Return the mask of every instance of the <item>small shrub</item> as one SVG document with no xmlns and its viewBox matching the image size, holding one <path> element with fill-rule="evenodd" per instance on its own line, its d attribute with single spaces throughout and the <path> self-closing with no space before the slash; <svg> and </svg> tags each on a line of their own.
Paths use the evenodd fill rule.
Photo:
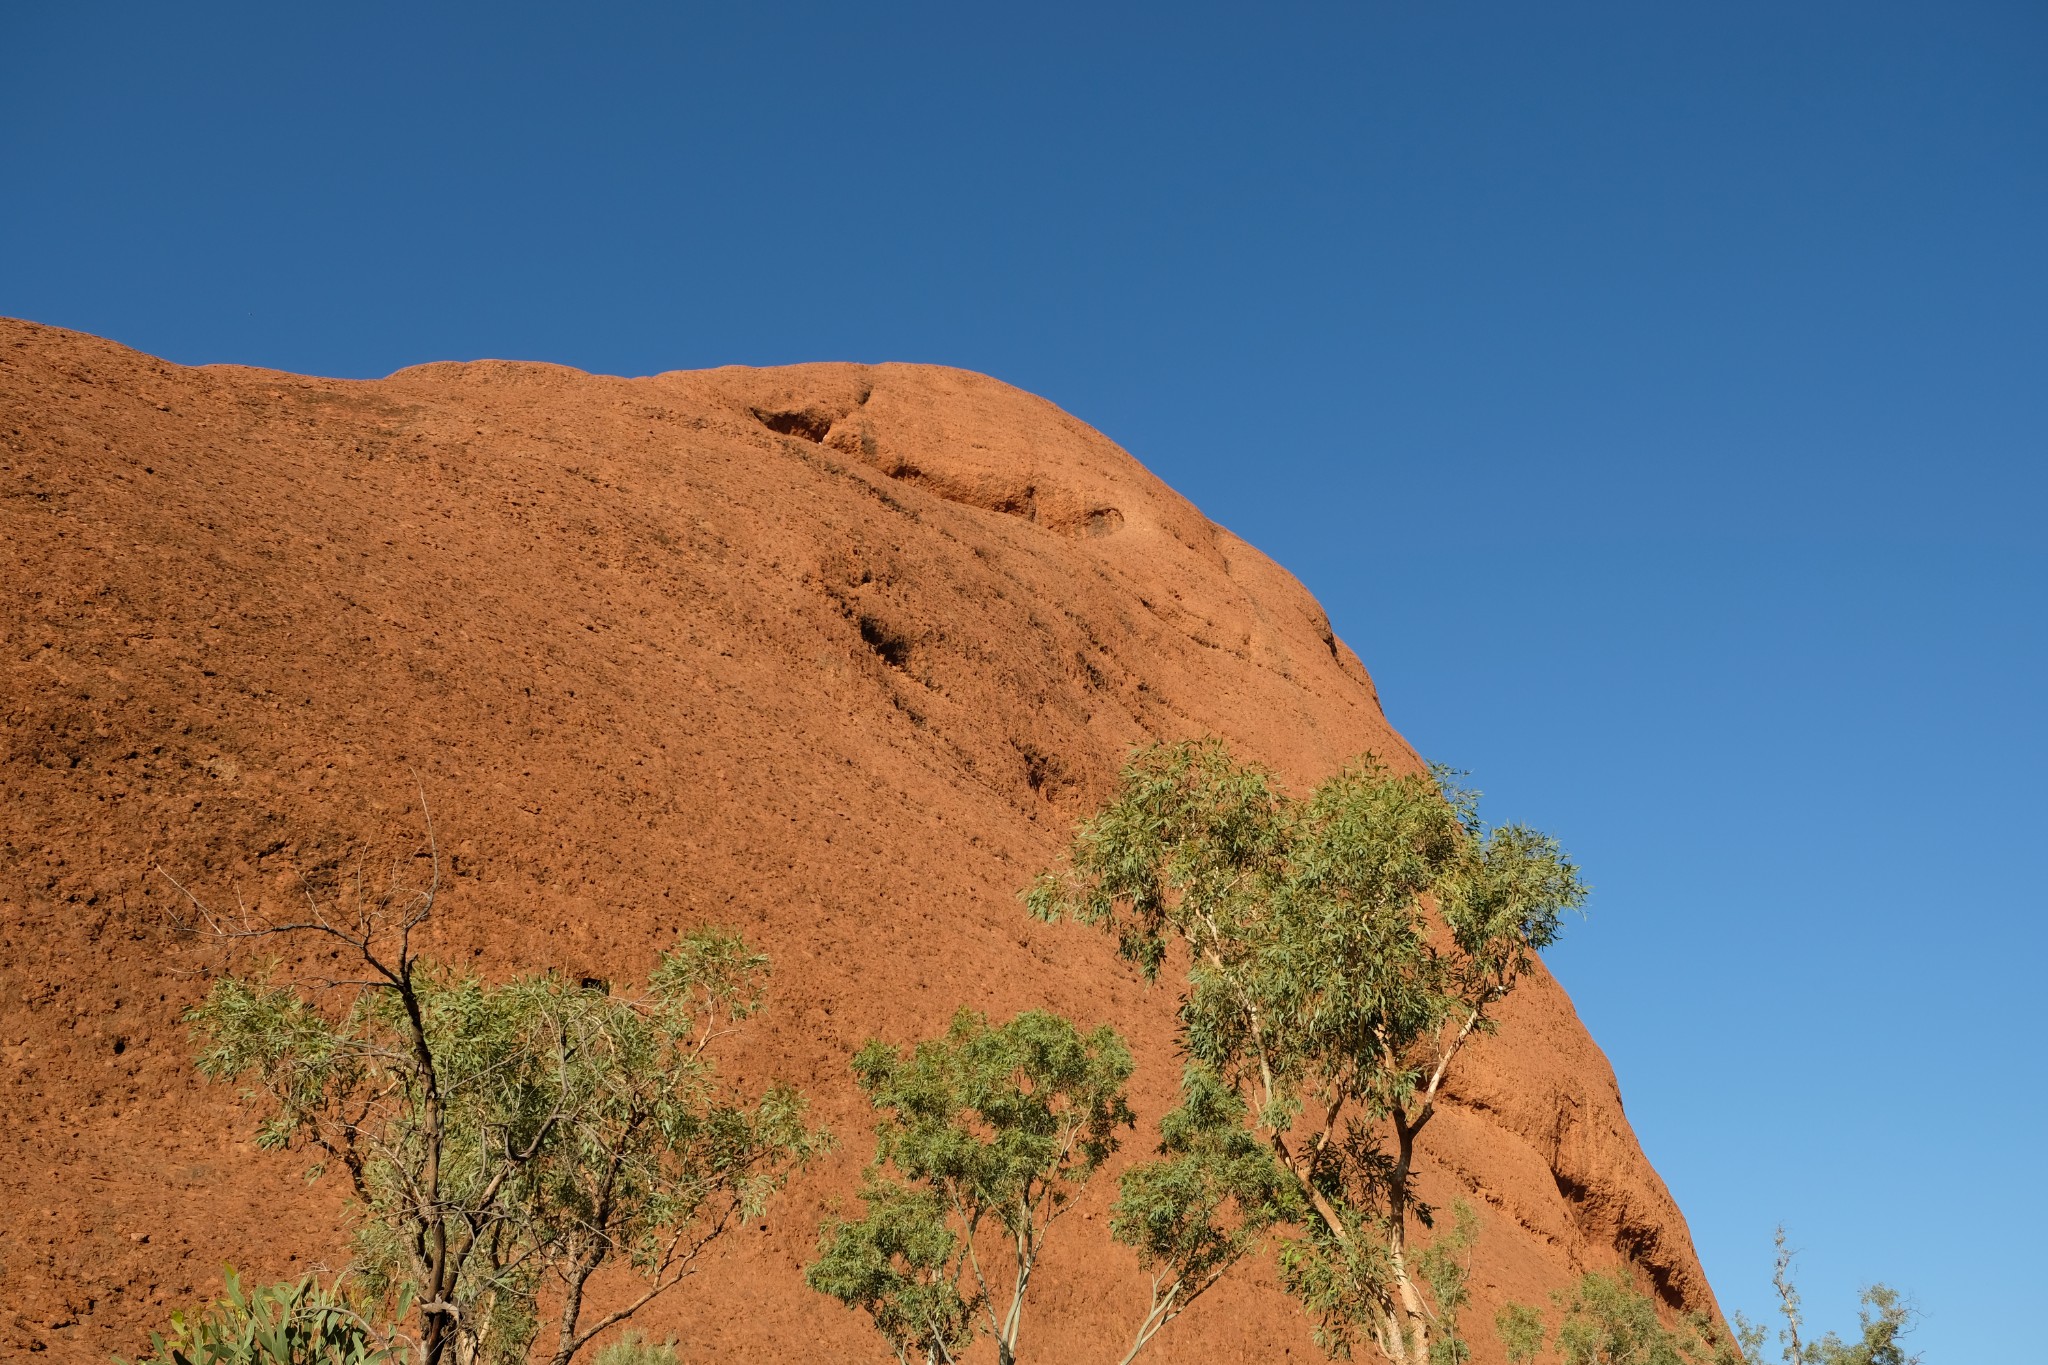
<svg viewBox="0 0 2048 1365">
<path fill-rule="evenodd" d="M 621 1338 L 598 1351 L 594 1359 L 594 1365 L 680 1365 L 674 1337 L 660 1345 L 643 1339 L 637 1332 L 627 1331 Z"/>
<path fill-rule="evenodd" d="M 151 1332 L 150 1353 L 133 1365 L 398 1365 L 401 1356 L 387 1332 L 373 1325 L 337 1285 L 323 1286 L 311 1275 L 300 1281 L 244 1289 L 233 1267 L 224 1268 L 225 1297 L 190 1312 L 173 1311 L 169 1333 Z"/>
<path fill-rule="evenodd" d="M 1587 1272 L 1569 1293 L 1553 1293 L 1552 1301 L 1560 1316 L 1554 1335 L 1547 1330 L 1543 1314 L 1532 1306 L 1511 1302 L 1496 1316 L 1496 1331 L 1511 1365 L 1540 1360 L 1549 1337 L 1549 1360 L 1559 1365 L 1745 1365 L 1744 1353 L 1720 1335 L 1713 1322 L 1699 1315 L 1689 1316 L 1674 1327 L 1665 1324 L 1654 1302 L 1635 1288 L 1624 1275 Z"/>
</svg>

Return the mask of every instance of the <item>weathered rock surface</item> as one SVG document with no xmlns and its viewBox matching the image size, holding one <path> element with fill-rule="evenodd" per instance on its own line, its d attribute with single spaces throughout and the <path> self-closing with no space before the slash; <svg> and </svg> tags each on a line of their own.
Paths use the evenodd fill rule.
<svg viewBox="0 0 2048 1365">
<path fill-rule="evenodd" d="M 872 1147 L 846 1062 L 869 1035 L 904 1041 L 937 1029 L 961 1002 L 1002 1014 L 1039 1004 L 1126 1030 L 1140 1059 L 1140 1115 L 1154 1118 L 1172 1093 L 1171 991 L 1144 988 L 1091 931 L 1033 923 L 1015 898 L 1138 742 L 1214 731 L 1303 787 L 1362 750 L 1415 762 L 1382 715 L 1369 676 L 1301 585 L 1204 517 L 1113 444 L 1047 402 L 970 372 L 902 365 L 729 369 L 622 380 L 529 363 L 436 364 L 358 383 L 226 367 L 183 368 L 77 333 L 0 320 L 0 1357 L 84 1362 L 135 1351 L 171 1308 L 214 1290 L 223 1260 L 268 1279 L 341 1259 L 340 1189 L 294 1156 L 259 1153 L 233 1094 L 195 1079 L 180 1019 L 220 957 L 173 927 L 178 899 L 158 867 L 214 901 L 279 904 L 338 875 L 361 847 L 402 848 L 416 835 L 415 782 L 432 802 L 453 877 L 435 929 L 438 953 L 498 973 L 543 966 L 629 979 L 685 925 L 730 924 L 774 955 L 773 1006 L 735 1042 L 733 1069 L 808 1087 L 843 1147 L 642 1325 L 683 1337 L 687 1360 L 882 1359 L 862 1321 L 804 1289 L 798 1268 Z M 1466 1191 L 1483 1215 L 1474 1310 L 1483 1361 L 1498 1355 L 1484 1326 L 1504 1296 L 1534 1298 L 1586 1268 L 1628 1263 L 1673 1305 L 1712 1306 L 1681 1215 L 1632 1138 L 1609 1066 L 1546 976 L 1514 1000 L 1503 1035 L 1482 1045 L 1424 1145 L 1434 1197 Z M 1100 1197 L 1061 1226 L 1026 1333 L 1039 1361 L 1110 1360 L 1142 1298 L 1134 1263 L 1108 1240 Z M 1262 1271 L 1199 1305 L 1161 1340 L 1160 1362 L 1315 1360 L 1306 1326 Z"/>
</svg>

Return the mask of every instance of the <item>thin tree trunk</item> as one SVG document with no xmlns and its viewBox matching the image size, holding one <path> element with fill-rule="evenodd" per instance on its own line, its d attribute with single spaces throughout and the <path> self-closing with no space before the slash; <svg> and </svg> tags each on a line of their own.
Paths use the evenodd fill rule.
<svg viewBox="0 0 2048 1365">
<path fill-rule="evenodd" d="M 575 1272 L 569 1279 L 559 1323 L 558 1339 L 555 1352 L 551 1358 L 551 1365 L 567 1365 L 581 1343 L 577 1339 L 575 1331 L 587 1282 L 601 1258 L 601 1254 L 579 1261 Z"/>
<path fill-rule="evenodd" d="M 1162 1297 L 1156 1279 L 1153 1285 L 1151 1305 L 1135 1336 L 1132 1344 L 1121 1359 L 1118 1365 L 1130 1365 L 1163 1327 L 1176 1316 L 1175 1303 L 1182 1287 L 1182 1281 L 1177 1277 Z"/>
<path fill-rule="evenodd" d="M 438 1078 L 418 996 L 412 984 L 410 964 L 401 962 L 397 988 L 407 1020 L 422 1092 L 422 1138 L 425 1150 L 422 1184 L 423 1251 L 427 1272 L 421 1306 L 423 1320 L 421 1350 L 425 1365 L 439 1365 L 445 1356 L 455 1322 L 446 1225 L 440 1199 L 439 1172 L 443 1141 L 443 1113 Z"/>
</svg>

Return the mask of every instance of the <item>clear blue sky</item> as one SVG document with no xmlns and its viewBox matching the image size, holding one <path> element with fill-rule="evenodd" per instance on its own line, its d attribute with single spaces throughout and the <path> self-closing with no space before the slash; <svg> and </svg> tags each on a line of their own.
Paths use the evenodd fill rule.
<svg viewBox="0 0 2048 1365">
<path fill-rule="evenodd" d="M 1790 1224 L 1815 1315 L 1846 1323 L 1858 1282 L 1882 1277 L 1915 1293 L 1931 1362 L 2038 1361 L 2044 1227 L 2044 662 L 2048 662 L 2048 8 L 2012 3 L 1349 3 L 1324 6 L 395 6 L 9 4 L 0 9 L 0 312 L 91 331 L 170 357 L 366 377 L 430 358 L 518 356 L 613 372 L 822 359 L 937 361 L 986 371 L 1049 397 L 1103 430 L 1310 585 L 1378 677 L 1391 718 L 1429 755 L 1472 769 L 1494 812 L 1557 830 L 1586 865 L 1597 896 L 1553 961 L 1619 1072 L 1633 1123 L 1685 1209 L 1724 1304 L 1765 1309 L 1772 1225 Z"/>
</svg>

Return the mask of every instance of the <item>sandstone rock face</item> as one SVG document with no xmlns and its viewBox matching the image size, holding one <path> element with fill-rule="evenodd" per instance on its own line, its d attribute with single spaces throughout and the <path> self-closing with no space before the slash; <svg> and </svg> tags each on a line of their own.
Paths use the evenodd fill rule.
<svg viewBox="0 0 2048 1365">
<path fill-rule="evenodd" d="M 86 1362 L 135 1351 L 169 1309 L 215 1290 L 222 1261 L 271 1279 L 343 1259 L 341 1188 L 295 1155 L 260 1153 L 234 1094 L 196 1080 L 180 1018 L 223 958 L 187 933 L 168 873 L 212 902 L 278 906 L 416 838 L 416 785 L 434 808 L 451 879 L 434 929 L 436 954 L 496 974 L 541 967 L 630 980 L 686 925 L 728 924 L 774 956 L 771 1008 L 733 1041 L 732 1072 L 806 1086 L 842 1146 L 640 1325 L 682 1337 L 687 1361 L 882 1360 L 863 1320 L 806 1290 L 799 1277 L 825 1211 L 842 1208 L 873 1145 L 847 1060 L 868 1036 L 904 1041 L 938 1030 L 963 1002 L 1002 1015 L 1040 1004 L 1127 1031 L 1140 1062 L 1136 1101 L 1147 1124 L 1170 1102 L 1172 989 L 1145 987 L 1091 930 L 1032 922 L 1016 900 L 1135 744 L 1214 731 L 1302 788 L 1364 750 L 1412 765 L 1362 666 L 1299 583 L 1187 504 L 1115 445 L 1045 401 L 970 372 L 902 365 L 726 369 L 624 380 L 529 363 L 436 364 L 356 383 L 226 367 L 181 368 L 79 333 L 0 321 L 0 842 L 0 1356 Z M 1424 1144 L 1432 1198 L 1464 1193 L 1482 1214 L 1472 1319 L 1483 1362 L 1499 1357 L 1486 1325 L 1504 1297 L 1535 1298 L 1585 1269 L 1626 1264 L 1673 1307 L 1713 1307 L 1682 1218 L 1630 1133 L 1610 1068 L 1551 979 L 1539 975 L 1475 1054 Z M 1113 1361 L 1143 1300 L 1134 1261 L 1106 1235 L 1107 1182 L 1058 1231 L 1024 1339 L 1040 1362 Z M 1201 1303 L 1159 1341 L 1160 1362 L 1315 1360 L 1308 1329 L 1262 1268 Z"/>
</svg>

